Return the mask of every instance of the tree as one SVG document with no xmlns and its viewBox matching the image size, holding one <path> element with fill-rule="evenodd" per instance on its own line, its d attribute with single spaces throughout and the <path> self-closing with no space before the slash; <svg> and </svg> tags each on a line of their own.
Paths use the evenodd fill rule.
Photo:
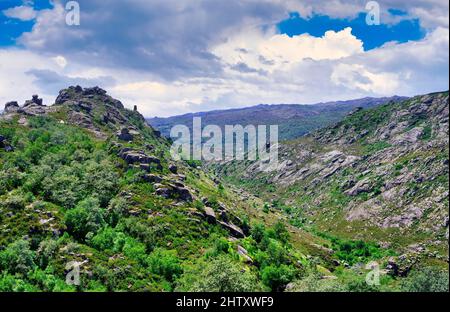
<svg viewBox="0 0 450 312">
<path fill-rule="evenodd" d="M 168 281 L 173 282 L 176 278 L 182 274 L 183 270 L 181 266 L 181 262 L 177 255 L 177 251 L 173 250 L 155 249 L 150 255 L 147 260 L 149 266 L 152 273 L 159 275 L 163 277 Z"/>
<path fill-rule="evenodd" d="M 35 254 L 30 248 L 29 242 L 25 240 L 19 240 L 9 245 L 5 250 L 0 252 L 0 268 L 12 274 L 19 273 L 25 275 L 36 266 L 34 262 Z"/>
<path fill-rule="evenodd" d="M 105 225 L 104 216 L 104 212 L 99 206 L 99 201 L 95 198 L 88 198 L 79 203 L 75 208 L 68 211 L 65 216 L 65 221 L 68 231 L 78 239 L 85 239 L 86 235 L 91 232 L 92 233 L 96 232 Z"/>
<path fill-rule="evenodd" d="M 254 273 L 243 268 L 239 263 L 235 262 L 226 256 L 220 256 L 207 263 L 200 262 L 198 266 L 190 270 L 183 275 L 178 282 L 177 291 L 211 292 L 244 292 L 261 291 L 262 287 Z"/>
<path fill-rule="evenodd" d="M 264 267 L 261 272 L 261 278 L 264 284 L 269 287 L 273 291 L 280 291 L 284 290 L 285 286 L 294 279 L 295 275 L 295 270 L 293 267 L 283 264 L 279 266 L 272 265 Z"/>
</svg>

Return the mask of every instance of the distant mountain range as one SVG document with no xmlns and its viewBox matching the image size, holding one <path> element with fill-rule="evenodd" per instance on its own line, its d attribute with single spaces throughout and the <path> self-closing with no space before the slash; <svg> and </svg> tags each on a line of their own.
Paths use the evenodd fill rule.
<svg viewBox="0 0 450 312">
<path fill-rule="evenodd" d="M 291 104 L 287 104 L 269 105 L 265 104 L 244 108 L 212 111 L 206 112 L 193 113 L 165 118 L 151 118 L 147 120 L 151 125 L 159 130 L 164 136 L 169 137 L 171 128 L 175 125 L 185 125 L 192 129 L 192 123 L 193 117 L 202 117 L 202 125 L 218 125 L 223 129 L 225 125 L 279 125 L 280 140 L 288 140 L 300 137 L 314 130 L 331 125 L 341 120 L 343 117 L 356 108 L 369 108 L 390 102 L 397 102 L 407 98 L 393 95 L 393 97 L 374 98 L 370 97 L 355 100 L 320 103 L 311 105 Z"/>
</svg>

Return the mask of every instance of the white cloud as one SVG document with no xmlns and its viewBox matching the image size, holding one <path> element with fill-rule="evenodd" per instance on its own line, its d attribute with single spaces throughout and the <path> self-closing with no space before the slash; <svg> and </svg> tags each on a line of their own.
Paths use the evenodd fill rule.
<svg viewBox="0 0 450 312">
<path fill-rule="evenodd" d="M 3 11 L 3 14 L 8 17 L 18 19 L 24 21 L 29 21 L 35 19 L 37 15 L 37 12 L 32 8 L 34 7 L 26 6 L 19 6 L 11 8 L 10 8 Z"/>
<path fill-rule="evenodd" d="M 363 51 L 361 40 L 352 35 L 350 28 L 339 31 L 329 31 L 319 38 L 305 34 L 291 37 L 277 33 L 275 27 L 263 28 L 286 18 L 289 11 L 300 11 L 305 17 L 315 12 L 337 17 L 355 16 L 366 5 L 358 0 L 343 2 L 339 0 L 326 1 L 266 0 L 263 4 L 274 3 L 285 8 L 274 13 L 273 6 L 255 5 L 256 1 L 246 1 L 247 11 L 239 11 L 242 3 L 237 0 L 227 2 L 227 7 L 211 7 L 204 2 L 196 2 L 194 11 L 191 2 L 153 1 L 150 7 L 147 0 L 135 0 L 136 6 L 125 7 L 119 0 L 112 4 L 116 10 L 128 10 L 130 14 L 139 11 L 141 20 L 130 22 L 129 18 L 111 13 L 103 0 L 82 1 L 82 25 L 78 27 L 64 27 L 64 8 L 56 2 L 55 9 L 39 11 L 32 32 L 26 34 L 19 40 L 28 50 L 0 49 L 0 104 L 14 99 L 22 102 L 35 93 L 42 95 L 47 104 L 52 102 L 57 94 L 57 89 L 72 83 L 79 83 L 86 87 L 98 84 L 130 108 L 135 105 L 147 116 L 166 116 L 196 111 L 246 106 L 264 103 L 312 103 L 347 99 L 367 96 L 410 95 L 448 89 L 448 62 L 449 44 L 448 19 L 448 3 L 440 0 L 410 0 L 407 6 L 399 0 L 379 1 L 383 10 L 393 7 L 407 10 L 410 16 L 420 16 L 431 28 L 427 37 L 422 40 L 399 44 L 393 42 L 369 51 Z M 239 14 L 231 17 L 228 6 L 232 6 Z M 114 63 L 100 61 L 107 57 Z"/>
<path fill-rule="evenodd" d="M 52 58 L 55 62 L 56 64 L 62 68 L 65 68 L 67 65 L 68 64 L 66 58 L 62 57 L 64 56 L 59 55 L 57 56 Z"/>
<path fill-rule="evenodd" d="M 288 70 L 291 65 L 305 59 L 320 60 L 334 60 L 349 56 L 363 52 L 363 42 L 351 34 L 351 27 L 338 32 L 332 31 L 327 31 L 323 37 L 319 38 L 306 34 L 290 37 L 284 34 L 277 34 L 274 29 L 264 32 L 258 29 L 251 29 L 242 32 L 230 38 L 224 43 L 213 48 L 212 52 L 228 65 L 246 64 L 249 68 L 260 69 L 272 72 L 275 70 Z"/>
</svg>

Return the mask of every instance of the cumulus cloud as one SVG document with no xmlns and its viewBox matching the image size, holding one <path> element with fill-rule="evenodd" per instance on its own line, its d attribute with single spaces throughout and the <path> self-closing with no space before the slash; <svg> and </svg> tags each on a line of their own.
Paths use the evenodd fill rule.
<svg viewBox="0 0 450 312">
<path fill-rule="evenodd" d="M 8 17 L 18 19 L 22 21 L 29 21 L 35 19 L 37 15 L 37 12 L 31 6 L 27 6 L 23 5 L 25 6 L 19 6 L 7 9 L 3 11 L 3 14 Z"/>
<path fill-rule="evenodd" d="M 304 17 L 317 13 L 338 17 L 354 17 L 365 8 L 365 2 L 353 0 L 345 1 L 250 0 L 246 1 L 232 0 L 225 2 L 201 0 L 138 0 L 122 1 L 80 0 L 81 12 L 81 26 L 69 26 L 65 24 L 65 11 L 60 1 L 55 0 L 54 8 L 37 11 L 33 30 L 18 39 L 25 49 L 0 49 L 0 101 L 18 100 L 23 101 L 34 93 L 42 94 L 47 103 L 53 101 L 59 89 L 71 84 L 79 84 L 85 86 L 100 85 L 130 108 L 135 104 L 147 116 L 166 116 L 196 111 L 253 105 L 261 103 L 312 103 L 370 96 L 410 95 L 448 89 L 448 54 L 449 50 L 448 5 L 446 1 L 436 0 L 431 1 L 413 0 L 407 2 L 396 0 L 378 1 L 386 18 L 388 9 L 393 7 L 406 11 L 408 17 L 419 17 L 430 32 L 424 39 L 400 44 L 393 42 L 369 51 L 364 51 L 362 41 L 352 34 L 351 28 L 327 32 L 320 38 L 305 34 L 291 37 L 278 33 L 275 24 L 289 16 L 289 12 L 298 10 Z M 391 15 L 389 22 L 396 22 Z"/>
<path fill-rule="evenodd" d="M 265 32 L 256 28 L 241 32 L 227 40 L 228 41 L 213 48 L 213 53 L 224 62 L 232 66 L 239 66 L 242 68 L 253 68 L 265 70 L 271 72 L 278 70 L 288 69 L 294 63 L 300 62 L 305 59 L 320 60 L 329 60 L 338 59 L 363 52 L 363 42 L 351 34 L 351 27 L 338 32 L 332 31 L 327 31 L 322 38 L 314 37 L 306 34 L 290 37 L 284 34 L 277 34 L 275 29 Z M 245 72 L 252 72 L 248 70 Z"/>
</svg>

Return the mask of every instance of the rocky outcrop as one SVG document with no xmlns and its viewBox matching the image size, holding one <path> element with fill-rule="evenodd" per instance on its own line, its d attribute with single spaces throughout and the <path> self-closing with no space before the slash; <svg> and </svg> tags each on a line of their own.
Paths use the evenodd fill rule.
<svg viewBox="0 0 450 312">
<path fill-rule="evenodd" d="M 167 184 L 155 184 L 154 187 L 157 195 L 161 196 L 167 199 L 172 199 L 179 200 L 187 202 L 191 202 L 193 201 L 193 197 L 190 191 L 183 185 L 177 184 L 179 185 L 177 185 L 169 183 Z"/>
<path fill-rule="evenodd" d="M 130 148 L 124 148 L 119 151 L 118 156 L 122 158 L 128 165 L 135 165 L 139 166 L 142 170 L 150 171 L 152 167 L 151 165 L 155 165 L 158 170 L 162 170 L 161 160 L 154 156 L 150 156 L 145 153 L 141 151 L 134 150 Z"/>
<path fill-rule="evenodd" d="M 89 104 L 90 101 L 98 101 L 103 103 L 103 104 L 112 106 L 118 109 L 124 109 L 123 104 L 118 100 L 114 99 L 108 95 L 106 91 L 98 87 L 87 88 L 83 88 L 79 86 L 71 86 L 70 88 L 64 89 L 60 91 L 58 96 L 55 101 L 55 105 L 73 104 L 73 102 L 80 103 L 80 99 L 85 99 L 85 103 Z"/>
<path fill-rule="evenodd" d="M 43 105 L 43 101 L 41 97 L 40 99 L 38 95 L 33 95 L 31 100 L 27 100 L 24 104 L 23 106 L 26 107 L 33 105 L 41 106 Z"/>
<path fill-rule="evenodd" d="M 17 101 L 12 101 L 5 104 L 4 112 L 7 113 L 14 113 L 18 111 L 20 107 Z"/>
<path fill-rule="evenodd" d="M 121 130 L 117 132 L 117 137 L 119 140 L 126 141 L 132 141 L 134 137 L 130 132 L 128 128 L 122 128 Z"/>
</svg>

